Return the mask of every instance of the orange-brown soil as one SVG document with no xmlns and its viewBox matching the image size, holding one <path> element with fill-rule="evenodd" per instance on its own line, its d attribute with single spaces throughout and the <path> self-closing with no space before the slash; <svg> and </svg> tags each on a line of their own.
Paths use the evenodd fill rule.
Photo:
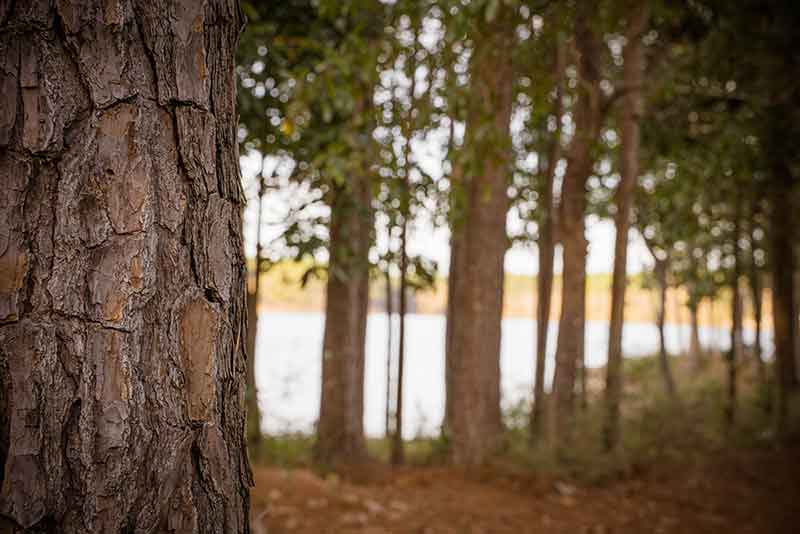
<svg viewBox="0 0 800 534">
<path fill-rule="evenodd" d="M 253 532 L 257 534 L 303 533 L 419 534 L 562 533 L 566 534 L 661 533 L 787 534 L 800 532 L 800 449 L 722 454 L 700 461 L 655 465 L 625 478 L 592 485 L 575 485 L 531 475 L 503 475 L 489 472 L 467 473 L 444 467 L 412 467 L 393 469 L 380 465 L 343 472 L 343 476 L 318 477 L 310 471 L 260 467 L 254 469 L 256 485 L 252 490 Z"/>
</svg>

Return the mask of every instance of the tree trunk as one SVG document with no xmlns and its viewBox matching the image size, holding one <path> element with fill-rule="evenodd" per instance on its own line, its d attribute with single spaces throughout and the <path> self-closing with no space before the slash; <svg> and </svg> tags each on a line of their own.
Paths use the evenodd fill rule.
<svg viewBox="0 0 800 534">
<path fill-rule="evenodd" d="M 509 9 L 488 25 L 486 34 L 478 36 L 471 61 L 473 96 L 468 121 L 466 147 L 472 160 L 468 170 L 470 175 L 464 183 L 467 203 L 459 238 L 453 290 L 452 325 L 449 350 L 451 370 L 449 396 L 450 410 L 448 424 L 451 435 L 451 461 L 463 465 L 478 465 L 498 446 L 502 428 L 500 408 L 500 346 L 505 252 L 507 247 L 506 218 L 508 208 L 507 185 L 511 147 L 509 127 L 513 98 L 513 71 L 508 52 L 511 42 Z M 480 125 L 492 126 L 492 135 L 475 136 Z"/>
<path fill-rule="evenodd" d="M 534 399 L 531 420 L 531 431 L 533 439 L 542 436 L 545 398 L 545 390 L 544 386 L 548 335 L 554 267 L 554 253 L 555 245 L 553 227 L 554 202 L 553 195 L 555 172 L 562 153 L 561 136 L 561 120 L 563 113 L 563 81 L 566 58 L 566 47 L 562 38 L 558 40 L 554 67 L 555 91 L 553 115 L 556 119 L 556 125 L 549 151 L 544 186 L 541 197 L 542 212 L 542 220 L 539 231 L 538 247 L 539 251 L 539 265 L 537 281 L 536 354 L 534 386 Z"/>
<path fill-rule="evenodd" d="M 568 444 L 570 431 L 573 422 L 575 378 L 578 364 L 583 361 L 583 338 L 585 330 L 585 292 L 587 244 L 585 234 L 586 181 L 591 174 L 593 166 L 592 148 L 600 132 L 602 119 L 599 64 L 600 42 L 590 23 L 590 6 L 581 3 L 577 14 L 575 42 L 580 56 L 578 67 L 581 91 L 575 110 L 576 131 L 569 148 L 567 169 L 564 179 L 561 200 L 561 222 L 560 226 L 563 246 L 563 278 L 562 303 L 557 342 L 556 365 L 551 398 L 551 422 L 548 426 L 550 443 L 558 446 Z"/>
<path fill-rule="evenodd" d="M 789 396 L 797 384 L 795 353 L 795 340 L 797 324 L 797 309 L 794 300 L 794 283 L 793 230 L 792 209 L 793 179 L 785 161 L 774 164 L 776 168 L 771 186 L 771 243 L 772 295 L 773 323 L 776 361 L 775 365 L 776 413 L 779 433 L 785 432 L 789 414 Z"/>
<path fill-rule="evenodd" d="M 83 3 L 39 1 L 4 3 L 0 11 L 0 86 L 4 87 L 0 117 L 0 173 L 6 181 L 0 204 L 0 381 L 2 385 L 0 529 L 11 532 L 86 533 L 158 532 L 247 533 L 250 475 L 245 442 L 245 271 L 241 235 L 241 201 L 236 138 L 234 51 L 243 20 L 235 1 Z"/>
<path fill-rule="evenodd" d="M 407 303 L 407 259 L 407 224 L 408 212 L 404 214 L 401 230 L 401 246 L 400 267 L 401 273 L 399 303 L 399 340 L 398 363 L 395 417 L 395 425 L 391 453 L 391 460 L 393 465 L 401 465 L 404 461 L 404 455 L 402 434 L 403 404 L 404 371 Z"/>
<path fill-rule="evenodd" d="M 246 340 L 247 370 L 246 404 L 247 412 L 247 425 L 246 436 L 251 456 L 257 460 L 262 439 L 261 426 L 261 419 L 256 381 L 255 365 L 256 355 L 256 344 L 258 328 L 258 304 L 261 293 L 260 282 L 262 270 L 262 247 L 261 243 L 262 207 L 263 196 L 266 188 L 264 173 L 263 156 L 258 179 L 257 195 L 255 201 L 257 206 L 256 229 L 256 253 L 254 265 L 254 272 L 249 274 L 251 282 L 247 294 L 247 311 L 248 323 Z"/>
<path fill-rule="evenodd" d="M 655 268 L 655 272 L 658 284 L 659 298 L 659 305 L 657 315 L 657 324 L 659 335 L 659 365 L 664 382 L 665 390 L 669 397 L 673 399 L 677 399 L 675 386 L 669 362 L 669 357 L 666 345 L 665 330 L 668 286 L 667 277 L 667 261 L 656 259 Z"/>
<path fill-rule="evenodd" d="M 689 354 L 691 365 L 694 370 L 700 370 L 702 359 L 702 349 L 699 334 L 699 311 L 700 301 L 689 303 L 690 323 L 690 335 Z"/>
<path fill-rule="evenodd" d="M 453 409 L 454 395 L 453 378 L 458 356 L 453 351 L 454 344 L 453 339 L 456 329 L 456 322 L 460 315 L 457 311 L 456 298 L 463 293 L 463 289 L 459 287 L 460 283 L 460 273 L 463 269 L 462 265 L 464 261 L 463 256 L 464 251 L 462 221 L 451 221 L 450 256 L 450 260 L 448 280 L 448 295 L 446 312 L 445 355 L 445 412 L 443 426 L 444 434 L 449 437 L 452 433 Z M 461 187 L 464 182 L 460 181 L 456 187 Z M 451 179 L 451 184 L 458 183 Z"/>
<path fill-rule="evenodd" d="M 753 309 L 755 326 L 753 351 L 758 369 L 759 378 L 762 383 L 766 383 L 766 366 L 764 360 L 762 348 L 762 328 L 763 316 L 762 291 L 760 283 L 758 273 L 751 274 L 751 286 Z"/>
<path fill-rule="evenodd" d="M 621 177 L 617 191 L 615 223 L 616 230 L 614 256 L 606 384 L 605 392 L 606 412 L 604 435 L 606 450 L 612 450 L 618 445 L 620 431 L 619 414 L 623 381 L 622 358 L 622 339 L 624 320 L 625 292 L 627 281 L 626 268 L 632 194 L 639 174 L 640 120 L 643 110 L 642 86 L 644 69 L 644 53 L 642 39 L 648 20 L 648 5 L 643 1 L 637 4 L 626 33 L 627 43 L 624 49 L 624 84 L 628 91 L 623 99 L 621 117 L 622 136 L 621 145 Z"/>
<path fill-rule="evenodd" d="M 392 325 L 393 307 L 390 267 L 390 265 L 387 259 L 386 284 L 386 307 L 387 329 L 387 350 L 386 371 L 387 375 L 386 386 L 385 413 L 385 437 L 388 441 L 391 435 L 391 400 L 393 339 Z"/>
<path fill-rule="evenodd" d="M 742 301 L 739 285 L 739 280 L 741 276 L 741 260 L 739 250 L 741 207 L 741 196 L 738 192 L 735 202 L 735 211 L 733 225 L 734 266 L 731 284 L 731 315 L 732 323 L 730 335 L 730 349 L 728 353 L 728 396 L 726 410 L 726 422 L 731 427 L 735 422 L 737 389 L 736 385 L 737 377 L 737 366 L 742 356 L 743 349 L 742 324 L 743 320 Z"/>
<path fill-rule="evenodd" d="M 329 259 L 322 364 L 322 385 L 318 437 L 314 451 L 315 461 L 327 465 L 357 462 L 366 458 L 366 446 L 363 428 L 363 407 L 366 325 L 368 307 L 370 231 L 372 227 L 371 201 L 369 177 L 356 176 L 346 185 L 336 189 L 331 205 Z"/>
<path fill-rule="evenodd" d="M 453 387 L 452 380 L 456 357 L 453 353 L 453 338 L 456 316 L 455 297 L 462 292 L 456 290 L 458 279 L 458 274 L 461 269 L 462 257 L 464 248 L 459 244 L 463 241 L 462 220 L 461 216 L 466 209 L 462 204 L 462 197 L 455 192 L 466 186 L 457 163 L 454 150 L 455 121 L 451 118 L 450 127 L 448 158 L 452 164 L 452 169 L 450 178 L 451 190 L 449 201 L 449 221 L 451 234 L 450 239 L 450 257 L 448 275 L 446 314 L 445 347 L 445 410 L 441 433 L 447 438 L 451 435 L 453 404 Z"/>
<path fill-rule="evenodd" d="M 411 215 L 411 191 L 410 174 L 412 169 L 410 144 L 413 133 L 413 114 L 415 106 L 416 80 L 416 69 L 417 63 L 416 56 L 420 27 L 420 21 L 418 17 L 414 17 L 413 28 L 413 43 L 408 57 L 409 63 L 410 84 L 409 93 L 410 107 L 407 112 L 403 125 L 403 134 L 405 141 L 403 156 L 404 170 L 400 203 L 402 219 L 400 242 L 400 264 L 399 333 L 398 368 L 396 403 L 396 424 L 391 452 L 391 461 L 393 465 L 401 465 L 404 461 L 404 454 L 402 432 L 403 405 L 404 369 L 405 364 L 407 297 L 408 257 L 407 242 L 408 226 Z"/>
</svg>

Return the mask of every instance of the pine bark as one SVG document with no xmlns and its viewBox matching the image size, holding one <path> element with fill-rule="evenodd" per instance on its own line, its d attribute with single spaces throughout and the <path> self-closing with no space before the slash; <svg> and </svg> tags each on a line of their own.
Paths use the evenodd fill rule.
<svg viewBox="0 0 800 534">
<path fill-rule="evenodd" d="M 461 234 L 453 251 L 455 272 L 452 278 L 452 298 L 449 358 L 450 374 L 447 394 L 449 409 L 447 424 L 451 439 L 451 462 L 462 465 L 476 465 L 484 462 L 499 443 L 502 427 L 500 409 L 500 343 L 503 297 L 504 257 L 507 246 L 506 226 L 508 169 L 511 153 L 509 130 L 513 96 L 513 71 L 508 52 L 511 40 L 506 12 L 487 25 L 485 33 L 476 37 L 471 66 L 473 95 L 468 120 L 466 147 L 471 161 L 465 170 L 469 177 L 461 184 L 466 190 L 466 208 L 461 226 L 454 234 Z M 486 125 L 491 125 L 491 134 L 477 135 L 477 129 L 486 130 Z"/>
<path fill-rule="evenodd" d="M 0 5 L 0 173 L 6 182 L 0 203 L 0 449 L 0 526 L 11 532 L 85 533 L 160 532 L 213 533 L 248 532 L 249 486 L 252 482 L 245 448 L 245 270 L 241 238 L 241 200 L 236 137 L 234 52 L 243 19 L 234 0 L 181 3 L 167 0 L 69 3 L 38 0 Z"/>
<path fill-rule="evenodd" d="M 556 119 L 556 127 L 551 142 L 541 198 L 542 220 L 539 230 L 538 248 L 539 258 L 539 266 L 537 278 L 536 357 L 534 373 L 534 400 L 531 418 L 531 430 L 533 439 L 540 437 L 543 432 L 545 408 L 545 390 L 544 386 L 548 336 L 553 281 L 555 240 L 554 231 L 554 191 L 555 172 L 562 153 L 561 130 L 561 120 L 563 113 L 563 81 L 566 58 L 566 46 L 561 38 L 556 46 L 556 55 L 554 65 L 555 90 L 553 114 Z"/>
<path fill-rule="evenodd" d="M 612 450 L 618 445 L 620 431 L 620 403 L 623 385 L 622 352 L 622 339 L 624 320 L 625 292 L 627 283 L 627 249 L 633 191 L 639 174 L 640 120 L 643 110 L 642 88 L 644 69 L 644 49 L 642 39 L 648 20 L 648 5 L 644 2 L 638 2 L 632 15 L 626 35 L 627 41 L 623 54 L 624 64 L 623 80 L 626 92 L 622 102 L 621 121 L 622 136 L 621 145 L 621 176 L 616 194 L 615 239 L 606 382 L 605 388 L 606 416 L 604 434 L 606 450 Z"/>
<path fill-rule="evenodd" d="M 551 421 L 548 425 L 550 443 L 557 446 L 567 445 L 573 420 L 577 369 L 583 358 L 585 323 L 585 294 L 587 242 L 585 236 L 586 182 L 592 171 L 593 165 L 592 148 L 599 135 L 602 121 L 599 62 L 601 44 L 590 22 L 590 6 L 581 4 L 577 13 L 575 43 L 579 54 L 578 71 L 580 92 L 575 110 L 575 134 L 569 147 L 567 168 L 563 184 L 560 209 L 561 213 L 561 240 L 563 248 L 563 278 L 562 303 L 557 342 L 556 365 L 551 398 Z"/>
<path fill-rule="evenodd" d="M 318 436 L 314 451 L 315 461 L 328 465 L 362 461 L 366 455 L 366 444 L 363 430 L 365 347 L 369 281 L 369 251 L 372 222 L 370 185 L 368 175 L 353 176 L 351 182 L 335 190 L 331 206 L 329 264 L 326 297 L 325 320 L 322 363 L 322 385 Z"/>
</svg>

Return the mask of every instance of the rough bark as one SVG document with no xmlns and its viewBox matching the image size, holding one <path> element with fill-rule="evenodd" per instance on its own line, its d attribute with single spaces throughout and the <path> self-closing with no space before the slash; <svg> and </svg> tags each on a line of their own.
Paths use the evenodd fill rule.
<svg viewBox="0 0 800 534">
<path fill-rule="evenodd" d="M 366 324 L 368 303 L 370 229 L 372 225 L 370 186 L 368 176 L 353 176 L 349 184 L 335 190 L 331 204 L 329 264 L 326 297 L 325 320 L 322 363 L 322 385 L 318 436 L 314 452 L 316 462 L 329 465 L 362 460 L 367 455 L 363 427 L 363 404 Z"/>
<path fill-rule="evenodd" d="M 247 419 L 246 436 L 251 456 L 257 458 L 262 439 L 261 426 L 261 418 L 256 381 L 255 367 L 258 326 L 258 305 L 261 293 L 262 253 L 261 237 L 262 215 L 262 199 L 266 189 L 262 157 L 262 163 L 258 178 L 258 184 L 255 202 L 257 207 L 256 228 L 256 253 L 253 272 L 249 274 L 250 281 L 247 294 L 247 313 L 248 321 L 246 341 L 247 367 L 246 398 Z"/>
<path fill-rule="evenodd" d="M 213 0 L 203 3 L 167 1 L 53 2 L 4 2 L 0 8 L 0 102 L 0 173 L 5 181 L 0 203 L 0 381 L 3 385 L 1 524 L 10 532 L 92 533 L 153 532 L 215 533 L 248 531 L 250 471 L 245 448 L 245 270 L 241 241 L 241 200 L 236 139 L 234 51 L 242 21 L 236 1 Z"/>
<path fill-rule="evenodd" d="M 605 389 L 606 415 L 604 432 L 605 448 L 610 451 L 618 445 L 620 430 L 620 403 L 624 378 L 622 367 L 622 339 L 624 320 L 625 292 L 627 283 L 627 260 L 628 238 L 633 191 L 639 174 L 640 127 L 639 120 L 643 112 L 643 102 L 642 87 L 644 71 L 644 48 L 642 37 L 647 25 L 649 11 L 647 2 L 641 1 L 636 3 L 626 34 L 627 43 L 623 51 L 624 67 L 623 80 L 627 91 L 622 101 L 621 120 L 622 137 L 621 142 L 621 178 L 616 192 L 615 239 L 606 381 Z"/>
<path fill-rule="evenodd" d="M 498 445 L 502 429 L 500 409 L 500 343 L 503 296 L 504 257 L 507 246 L 506 226 L 508 165 L 511 153 L 509 127 L 513 96 L 513 71 L 508 52 L 511 40 L 508 22 L 508 9 L 476 37 L 471 66 L 472 78 L 472 100 L 468 121 L 466 147 L 470 160 L 468 167 L 469 178 L 465 180 L 466 206 L 459 240 L 453 290 L 450 357 L 451 373 L 448 394 L 451 405 L 448 423 L 451 436 L 451 461 L 463 465 L 481 464 Z M 486 131 L 485 125 L 491 125 L 492 134 L 478 135 L 477 130 Z"/>
<path fill-rule="evenodd" d="M 537 281 L 536 336 L 536 354 L 534 384 L 534 400 L 531 418 L 531 431 L 533 439 L 542 436 L 545 410 L 545 390 L 544 385 L 549 322 L 551 305 L 554 268 L 554 255 L 555 243 L 553 227 L 555 211 L 553 193 L 556 168 L 562 152 L 561 131 L 561 120 L 563 113 L 563 104 L 562 99 L 564 70 L 566 61 L 566 45 L 561 38 L 557 44 L 554 67 L 555 89 L 553 115 L 556 119 L 556 126 L 550 146 L 541 199 L 542 219 L 540 226 L 538 243 L 539 265 Z"/>
<path fill-rule="evenodd" d="M 560 225 L 564 264 L 561 314 L 557 341 L 556 366 L 551 399 L 551 422 L 548 426 L 551 443 L 558 446 L 567 444 L 573 421 L 576 373 L 578 365 L 583 359 L 583 338 L 585 330 L 585 294 L 587 242 L 585 236 L 586 181 L 591 174 L 593 166 L 592 148 L 600 132 L 602 118 L 599 63 L 599 57 L 601 44 L 590 22 L 590 6 L 581 3 L 576 18 L 575 44 L 579 54 L 578 67 L 579 85 L 581 89 L 575 109 L 575 134 L 569 147 L 567 168 L 562 189 L 560 212 Z"/>
</svg>

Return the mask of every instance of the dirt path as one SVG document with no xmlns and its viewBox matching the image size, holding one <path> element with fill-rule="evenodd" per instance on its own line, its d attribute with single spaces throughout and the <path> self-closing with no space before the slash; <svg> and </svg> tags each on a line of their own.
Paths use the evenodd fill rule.
<svg viewBox="0 0 800 534">
<path fill-rule="evenodd" d="M 778 457 L 765 452 L 694 465 L 661 466 L 637 477 L 600 486 L 578 487 L 557 481 L 507 476 L 466 474 L 446 468 L 407 468 L 393 471 L 381 466 L 352 475 L 353 480 L 343 481 L 334 476 L 323 480 L 308 470 L 255 469 L 256 486 L 252 493 L 255 534 L 305 533 L 378 534 L 398 533 L 445 534 L 536 533 L 604 534 L 619 533 L 675 533 L 774 534 L 800 532 L 800 456 L 783 454 Z"/>
</svg>

